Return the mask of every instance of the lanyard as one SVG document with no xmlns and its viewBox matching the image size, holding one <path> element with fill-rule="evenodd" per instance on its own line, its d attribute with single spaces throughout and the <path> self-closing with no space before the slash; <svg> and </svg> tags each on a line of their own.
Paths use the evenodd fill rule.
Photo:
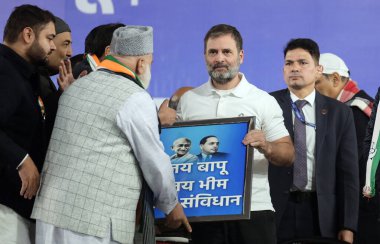
<svg viewBox="0 0 380 244">
<path fill-rule="evenodd" d="M 293 101 L 291 101 L 291 105 L 295 115 L 297 119 L 307 126 L 313 127 L 316 131 L 316 124 L 310 123 L 306 121 L 304 116 L 296 105 Z"/>
</svg>

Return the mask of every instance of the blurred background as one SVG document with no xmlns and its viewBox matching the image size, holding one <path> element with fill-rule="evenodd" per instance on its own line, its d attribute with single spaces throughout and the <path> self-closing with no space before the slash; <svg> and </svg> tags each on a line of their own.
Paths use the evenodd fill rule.
<svg viewBox="0 0 380 244">
<path fill-rule="evenodd" d="M 305 37 L 314 39 L 319 45 L 321 52 L 333 52 L 344 60 L 351 71 L 351 76 L 369 95 L 374 96 L 380 84 L 380 14 L 380 1 L 372 0 L 228 0 L 55 0 L 31 0 L 27 1 L 15 0 L 0 0 L 0 36 L 2 41 L 4 25 L 14 7 L 26 3 L 33 4 L 48 10 L 65 20 L 71 27 L 73 39 L 73 55 L 84 52 L 84 40 L 89 31 L 97 25 L 114 22 L 135 25 L 149 25 L 154 27 L 154 62 L 152 68 L 152 81 L 149 90 L 153 97 L 170 97 L 177 88 L 184 86 L 197 86 L 208 80 L 203 53 L 203 39 L 206 32 L 215 24 L 224 23 L 235 26 L 242 34 L 245 57 L 241 70 L 250 82 L 268 92 L 286 87 L 282 78 L 283 48 L 291 38 Z"/>
</svg>

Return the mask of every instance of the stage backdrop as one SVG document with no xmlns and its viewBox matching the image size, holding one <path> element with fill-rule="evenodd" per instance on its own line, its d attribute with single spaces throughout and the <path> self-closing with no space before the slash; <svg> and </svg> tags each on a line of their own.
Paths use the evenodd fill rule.
<svg viewBox="0 0 380 244">
<path fill-rule="evenodd" d="M 243 36 L 245 56 L 241 69 L 251 83 L 267 91 L 272 91 L 285 87 L 282 75 L 283 56 L 282 51 L 284 46 L 290 38 L 305 37 L 311 38 L 319 43 L 321 52 L 332 52 L 342 57 L 351 70 L 352 78 L 359 82 L 359 86 L 374 96 L 380 83 L 380 31 L 380 1 L 372 0 L 233 0 L 54 0 L 31 0 L 27 1 L 15 0 L 0 0 L 0 22 L 1 34 L 7 18 L 15 6 L 26 3 L 34 4 L 51 11 L 56 15 L 66 20 L 71 27 L 73 35 L 74 54 L 83 52 L 85 35 L 94 27 L 101 24 L 115 22 L 136 25 L 151 25 L 154 29 L 154 61 L 152 71 L 152 83 L 149 89 L 153 97 L 168 97 L 180 86 L 198 86 L 208 79 L 203 56 L 203 38 L 208 29 L 215 24 L 224 23 L 236 26 Z"/>
</svg>

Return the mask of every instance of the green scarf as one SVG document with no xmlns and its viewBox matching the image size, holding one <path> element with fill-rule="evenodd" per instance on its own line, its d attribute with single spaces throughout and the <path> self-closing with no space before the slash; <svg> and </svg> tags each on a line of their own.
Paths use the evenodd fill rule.
<svg viewBox="0 0 380 244">
<path fill-rule="evenodd" d="M 365 185 L 363 189 L 363 195 L 370 198 L 374 196 L 375 194 L 375 183 L 376 179 L 375 178 L 380 159 L 380 139 L 379 135 L 380 131 L 380 107 L 378 104 L 376 115 L 375 123 L 373 131 L 372 136 L 371 144 L 368 157 L 366 171 L 366 178 Z"/>
</svg>

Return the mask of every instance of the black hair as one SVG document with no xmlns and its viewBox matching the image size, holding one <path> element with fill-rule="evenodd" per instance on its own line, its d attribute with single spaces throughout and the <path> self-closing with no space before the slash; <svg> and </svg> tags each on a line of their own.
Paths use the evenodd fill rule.
<svg viewBox="0 0 380 244">
<path fill-rule="evenodd" d="M 206 53 L 207 45 L 207 41 L 211 38 L 216 38 L 221 36 L 230 34 L 235 41 L 236 42 L 236 46 L 239 53 L 243 48 L 243 42 L 242 37 L 239 31 L 234 27 L 230 25 L 224 24 L 220 24 L 212 27 L 206 34 L 204 40 L 204 53 Z"/>
<path fill-rule="evenodd" d="M 50 22 L 55 23 L 55 19 L 54 15 L 50 12 L 42 9 L 34 5 L 24 4 L 26 5 L 21 5 L 15 8 L 9 17 L 5 26 L 3 36 L 3 41 L 10 43 L 15 43 L 19 35 L 26 27 L 30 27 L 33 31 L 37 37 L 42 29 Z"/>
<path fill-rule="evenodd" d="M 208 138 L 212 138 L 213 137 L 217 138 L 217 137 L 213 135 L 209 135 L 209 136 L 204 137 L 201 139 L 199 144 L 202 145 L 204 145 L 206 142 Z"/>
<path fill-rule="evenodd" d="M 287 52 L 295 49 L 300 48 L 308 52 L 312 57 L 315 62 L 316 65 L 320 64 L 319 63 L 320 54 L 319 47 L 317 43 L 311 39 L 305 38 L 299 38 L 295 39 L 292 39 L 289 41 L 284 49 L 284 57 L 286 57 Z"/>
<path fill-rule="evenodd" d="M 94 37 L 92 41 L 93 42 L 87 43 L 88 47 L 86 44 L 86 49 L 87 49 L 86 53 L 94 54 L 99 58 L 104 55 L 105 48 L 111 44 L 112 36 L 113 38 L 113 33 L 116 29 L 120 27 L 124 27 L 126 25 L 119 23 L 112 23 L 110 24 L 102 25 L 97 27 L 97 30 L 96 28 Z M 87 41 L 87 37 L 86 40 Z"/>
</svg>

